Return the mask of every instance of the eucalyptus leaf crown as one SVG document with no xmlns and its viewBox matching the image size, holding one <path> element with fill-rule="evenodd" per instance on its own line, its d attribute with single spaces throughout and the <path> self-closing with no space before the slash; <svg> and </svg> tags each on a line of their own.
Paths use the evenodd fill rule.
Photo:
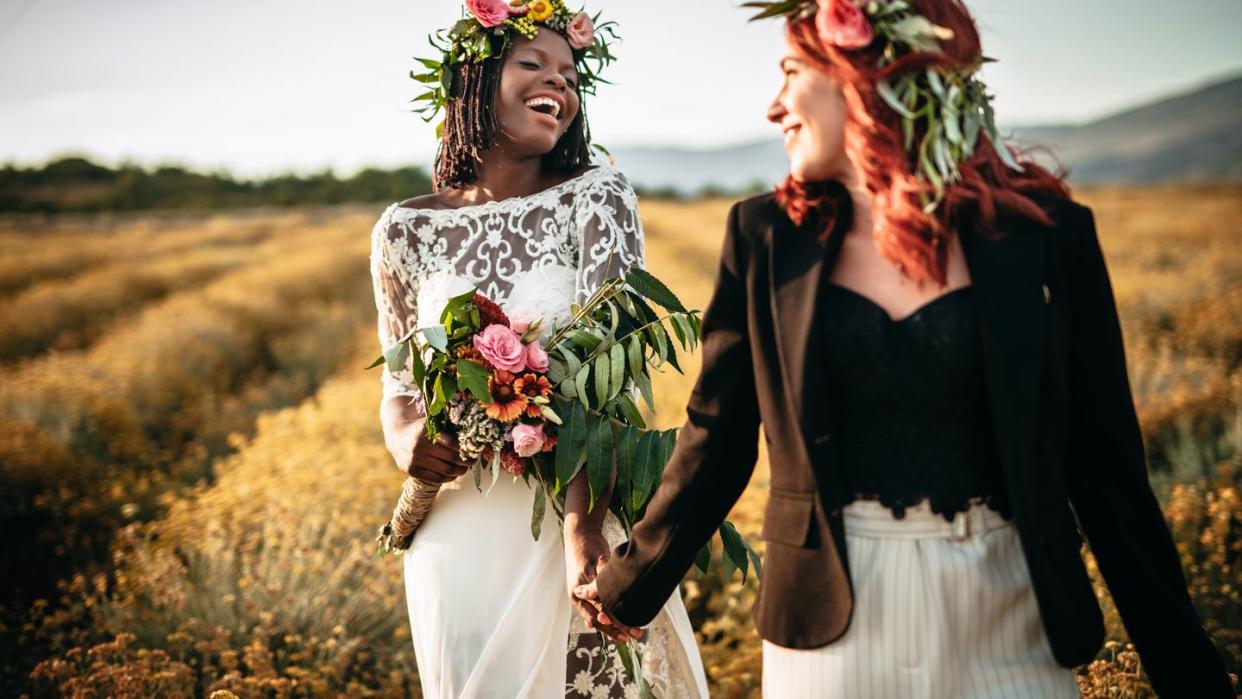
<svg viewBox="0 0 1242 699">
<path fill-rule="evenodd" d="M 599 22 L 599 12 L 592 16 L 583 11 L 575 12 L 568 9 L 562 0 L 535 0 L 508 2 L 504 0 L 466 0 L 463 17 L 450 27 L 429 36 L 429 42 L 441 55 L 436 58 L 416 58 L 426 72 L 410 71 L 410 77 L 425 86 L 424 91 L 410 101 L 420 103 L 413 109 L 427 122 L 431 122 L 450 100 L 454 66 L 468 62 L 478 63 L 504 55 L 515 34 L 532 40 L 542 27 L 563 35 L 570 45 L 578 74 L 578 91 L 592 96 L 598 83 L 608 83 L 600 75 L 602 69 L 615 60 L 610 45 L 618 39 L 615 22 Z"/>
<path fill-rule="evenodd" d="M 924 212 L 931 214 L 943 199 L 946 185 L 962 179 L 957 165 L 972 156 L 982 132 L 991 142 L 1001 161 L 1012 170 L 1023 171 L 999 136 L 995 124 L 990 93 L 975 74 L 982 64 L 996 60 L 982 55 L 967 67 L 933 66 L 910 70 L 899 75 L 895 80 L 877 79 L 876 91 L 886 104 L 902 116 L 903 145 L 915 163 L 915 174 L 934 186 L 934 197 L 920 191 Z M 792 22 L 812 18 L 821 41 L 843 51 L 877 51 L 877 68 L 884 68 L 910 52 L 940 52 L 940 41 L 954 37 L 952 29 L 934 24 L 914 11 L 907 0 L 780 0 L 773 2 L 747 2 L 742 5 L 760 10 L 750 21 L 781 16 Z M 915 143 L 916 126 L 923 126 L 923 136 Z"/>
</svg>

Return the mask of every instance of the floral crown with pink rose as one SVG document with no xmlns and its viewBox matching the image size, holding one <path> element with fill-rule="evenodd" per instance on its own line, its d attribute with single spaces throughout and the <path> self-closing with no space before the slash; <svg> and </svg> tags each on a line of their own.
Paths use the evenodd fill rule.
<svg viewBox="0 0 1242 699">
<path fill-rule="evenodd" d="M 881 78 L 875 85 L 881 98 L 902 117 L 903 146 L 915 161 L 915 173 L 934 187 L 934 197 L 921 193 L 924 212 L 931 214 L 943 199 L 946 184 L 961 180 L 957 164 L 965 161 L 974 151 L 981 133 L 987 136 L 1004 165 L 1019 172 L 1024 171 L 998 136 L 990 94 L 975 74 L 982 64 L 996 60 L 982 55 L 967 67 L 929 66 L 904 72 L 892 82 Z M 773 2 L 747 2 L 742 5 L 760 10 L 751 20 L 783 16 L 790 22 L 812 18 L 821 41 L 843 51 L 877 51 L 876 67 L 883 68 L 909 52 L 940 52 L 939 40 L 954 37 L 952 29 L 934 24 L 914 10 L 906 0 L 780 0 Z M 915 144 L 914 135 L 918 125 L 923 126 L 923 136 Z"/>
<path fill-rule="evenodd" d="M 515 33 L 532 40 L 542 27 L 563 35 L 571 47 L 578 73 L 578 88 L 581 93 L 593 95 L 596 83 L 608 83 L 599 76 L 602 69 L 616 59 L 610 51 L 610 43 L 618 39 L 615 22 L 599 23 L 599 14 L 592 16 L 583 11 L 575 12 L 568 9 L 562 0 L 534 0 L 507 2 L 503 0 L 466 0 L 462 19 L 429 37 L 430 44 L 442 54 L 437 58 L 416 58 L 428 72 L 410 71 L 410 77 L 426 86 L 426 90 L 410 101 L 422 103 L 414 109 L 429 123 L 449 101 L 454 66 L 467 62 L 477 63 L 503 55 Z"/>
</svg>

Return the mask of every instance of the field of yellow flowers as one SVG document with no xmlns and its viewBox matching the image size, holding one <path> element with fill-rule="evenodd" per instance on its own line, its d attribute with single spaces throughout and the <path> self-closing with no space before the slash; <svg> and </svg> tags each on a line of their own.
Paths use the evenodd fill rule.
<svg viewBox="0 0 1242 699">
<path fill-rule="evenodd" d="M 402 481 L 384 448 L 378 422 L 379 376 L 362 369 L 378 352 L 366 259 L 371 225 L 382 206 L 343 206 L 310 210 L 229 212 L 202 217 L 163 214 L 0 221 L 0 526 L 7 579 L 0 614 L 0 694 L 42 696 L 206 697 L 220 689 L 241 696 L 419 696 L 417 669 L 408 632 L 398 558 L 374 558 L 373 530 L 388 514 Z M 1242 670 L 1242 602 L 1238 571 L 1242 544 L 1242 241 L 1229 224 L 1242 218 L 1242 187 L 1081 190 L 1077 198 L 1094 208 L 1122 313 L 1130 370 L 1157 489 L 1179 545 L 1196 606 L 1234 673 Z M 760 641 L 748 617 L 756 582 L 689 574 L 682 586 L 715 697 L 759 697 Z M 710 293 L 728 201 L 643 201 L 650 269 L 699 309 Z M 1084 697 L 1152 696 L 1103 586 L 1098 584 L 1112 639 L 1095 663 L 1078 671 Z M 671 372 L 660 378 L 655 423 L 678 427 L 699 358 L 687 356 L 685 377 Z M 756 546 L 767 484 L 765 455 L 730 518 Z"/>
</svg>

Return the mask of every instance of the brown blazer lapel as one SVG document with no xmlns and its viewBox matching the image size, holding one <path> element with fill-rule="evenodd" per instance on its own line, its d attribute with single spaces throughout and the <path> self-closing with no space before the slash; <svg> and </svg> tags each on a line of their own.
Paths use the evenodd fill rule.
<svg viewBox="0 0 1242 699">
<path fill-rule="evenodd" d="M 795 228 L 790 222 L 784 220 L 769 229 L 770 240 L 769 247 L 769 295 L 782 376 L 810 462 L 810 456 L 830 437 L 828 395 L 823 389 L 824 377 L 819 333 L 814 331 L 816 310 L 823 284 L 839 252 L 845 234 L 839 230 L 825 243 L 809 232 Z M 819 482 L 826 502 L 837 502 L 836 484 Z"/>
</svg>

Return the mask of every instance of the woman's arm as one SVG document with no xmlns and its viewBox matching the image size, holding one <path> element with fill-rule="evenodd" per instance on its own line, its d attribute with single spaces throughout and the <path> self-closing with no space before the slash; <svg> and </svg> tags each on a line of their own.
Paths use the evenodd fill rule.
<svg viewBox="0 0 1242 699">
<path fill-rule="evenodd" d="M 381 369 L 382 396 L 379 413 L 386 446 L 399 470 L 405 474 L 435 483 L 441 483 L 454 479 L 467 469 L 450 440 L 428 444 L 425 435 L 425 411 L 422 393 L 410 370 L 405 367 L 392 372 L 385 363 Z M 377 315 L 377 336 L 382 351 L 397 342 L 416 323 L 417 311 L 412 300 L 416 298 L 416 288 L 394 261 L 389 236 L 405 234 L 387 213 L 376 222 L 371 235 L 370 269 Z"/>
<path fill-rule="evenodd" d="M 631 627 L 649 624 L 676 588 L 698 552 L 720 526 L 749 481 L 757 461 L 759 414 L 749 342 L 746 279 L 749 250 L 739 222 L 740 203 L 730 210 L 713 296 L 704 312 L 702 332 L 702 368 L 687 405 L 688 416 L 660 482 L 630 540 L 617 548 L 595 583 L 584 592 L 589 599 L 596 596 L 608 617 Z"/>
<path fill-rule="evenodd" d="M 1079 253 L 1072 291 L 1074 302 L 1071 358 L 1071 425 L 1068 476 L 1071 503 L 1128 632 L 1154 687 L 1161 696 L 1234 697 L 1221 658 L 1197 616 L 1190 599 L 1178 552 L 1148 479 L 1144 446 L 1129 383 L 1122 334 L 1110 279 L 1098 239 L 1093 212 L 1081 206 Z"/>
</svg>

